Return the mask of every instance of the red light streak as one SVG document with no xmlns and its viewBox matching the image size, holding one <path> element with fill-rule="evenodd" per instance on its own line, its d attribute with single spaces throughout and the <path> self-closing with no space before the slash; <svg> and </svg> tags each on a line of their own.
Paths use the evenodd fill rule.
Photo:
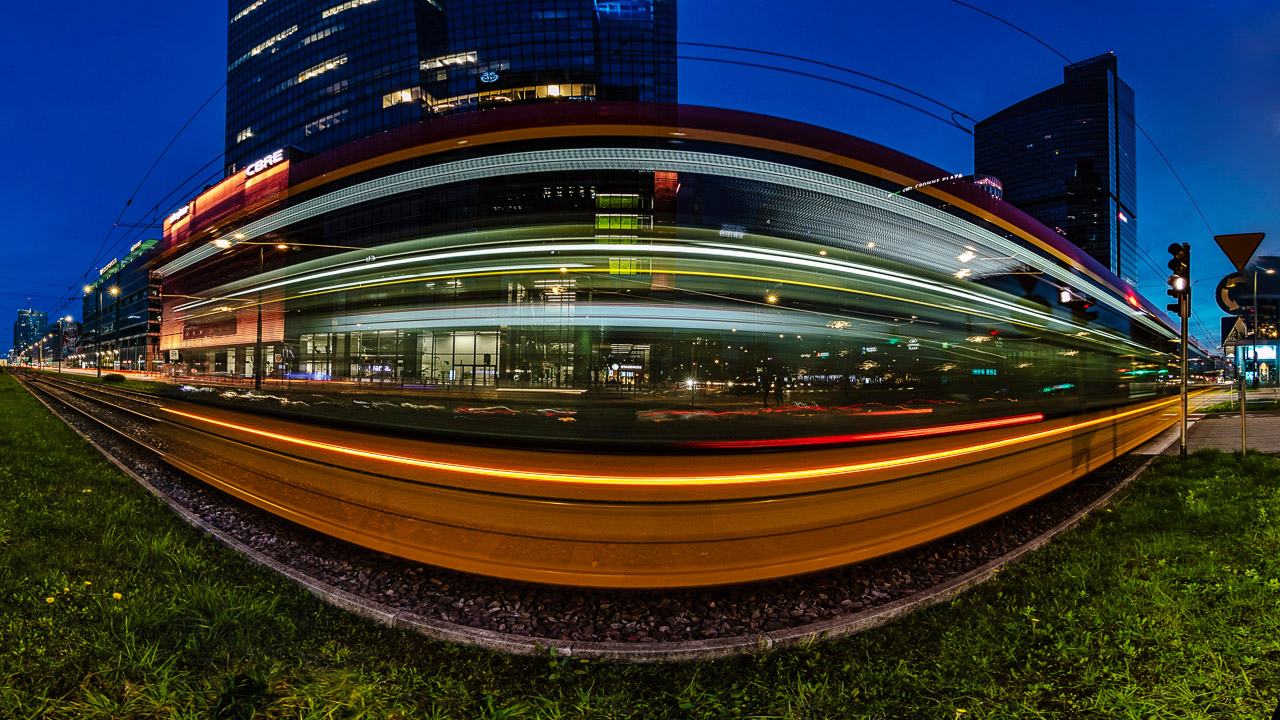
<svg viewBox="0 0 1280 720">
<path fill-rule="evenodd" d="M 1037 413 L 983 421 L 870 433 L 814 437 L 724 441 L 710 441 L 686 443 L 685 446 L 712 448 L 733 448 L 806 446 L 851 443 L 934 436 L 1011 426 L 1042 421 L 1044 418 L 1043 414 Z M 876 415 L 891 414 L 899 414 L 903 412 L 930 412 L 930 409 L 916 411 L 890 411 L 871 413 Z"/>
</svg>

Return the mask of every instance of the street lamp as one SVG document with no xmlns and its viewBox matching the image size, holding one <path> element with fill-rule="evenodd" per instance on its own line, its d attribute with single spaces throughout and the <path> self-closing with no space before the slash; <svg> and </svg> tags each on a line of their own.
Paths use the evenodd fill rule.
<svg viewBox="0 0 1280 720">
<path fill-rule="evenodd" d="M 265 246 L 272 245 L 278 249 L 285 250 L 295 247 L 314 247 L 353 250 L 368 250 L 362 247 L 307 243 L 279 243 L 248 241 L 243 239 L 244 235 L 237 232 L 232 239 L 224 238 L 213 240 L 211 244 L 221 249 L 228 249 L 238 245 L 254 245 L 259 247 L 259 277 L 264 273 Z M 254 391 L 260 391 L 262 386 L 264 358 L 262 352 L 262 287 L 259 281 L 257 296 L 257 306 L 256 337 L 254 352 Z"/>
<path fill-rule="evenodd" d="M 1258 360 L 1257 340 L 1261 329 L 1258 311 L 1257 290 L 1258 271 L 1262 270 L 1267 274 L 1276 274 L 1276 269 L 1262 268 L 1256 265 L 1253 274 L 1253 321 L 1254 325 L 1252 341 L 1252 348 L 1254 375 L 1254 386 L 1258 387 L 1260 375 Z"/>
<path fill-rule="evenodd" d="M 227 249 L 239 245 L 250 245 L 265 246 L 270 245 L 282 250 L 294 247 L 313 247 L 354 250 L 368 250 L 364 247 L 323 244 L 290 242 L 286 243 L 266 242 L 262 242 L 242 240 L 237 239 L 244 236 L 238 236 L 234 239 L 222 238 L 212 241 L 213 245 L 221 249 Z"/>
<path fill-rule="evenodd" d="M 99 291 L 96 295 L 95 330 L 94 357 L 97 377 L 101 379 L 101 359 L 100 355 L 101 333 L 101 294 Z M 86 295 L 95 291 L 94 286 L 86 285 L 83 289 Z"/>
<path fill-rule="evenodd" d="M 63 322 L 71 322 L 73 317 L 69 315 L 64 318 L 59 317 L 58 322 L 59 329 L 57 359 L 57 371 L 60 375 L 63 358 L 63 353 L 65 342 L 65 332 L 63 328 Z"/>
<path fill-rule="evenodd" d="M 114 299 L 115 316 L 113 326 L 113 337 L 115 348 L 115 359 L 113 367 L 118 370 L 119 366 L 120 349 L 121 345 L 119 319 L 120 321 L 120 301 L 119 296 L 120 292 L 119 287 L 111 287 L 110 292 Z"/>
</svg>

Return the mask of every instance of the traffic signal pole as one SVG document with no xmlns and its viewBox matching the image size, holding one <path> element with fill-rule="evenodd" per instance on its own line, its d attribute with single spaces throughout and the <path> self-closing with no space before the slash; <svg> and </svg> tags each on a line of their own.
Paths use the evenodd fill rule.
<svg viewBox="0 0 1280 720">
<path fill-rule="evenodd" d="M 1169 288 L 1167 293 L 1178 302 L 1166 305 L 1167 311 L 1177 313 L 1180 317 L 1180 352 L 1179 356 L 1180 378 L 1180 457 L 1185 457 L 1187 452 L 1188 383 L 1187 379 L 1188 361 L 1188 320 L 1190 313 L 1190 295 L 1191 291 L 1190 272 L 1190 247 L 1188 243 L 1174 243 L 1169 245 L 1168 250 L 1172 258 L 1167 265 L 1172 272 L 1168 280 Z"/>
<path fill-rule="evenodd" d="M 1190 290 L 1188 286 L 1188 293 L 1181 298 L 1182 311 L 1181 316 L 1181 355 L 1180 362 L 1181 368 L 1180 373 L 1181 383 L 1181 430 L 1180 457 L 1186 457 L 1187 449 L 1188 387 L 1188 318 L 1190 314 Z"/>
</svg>

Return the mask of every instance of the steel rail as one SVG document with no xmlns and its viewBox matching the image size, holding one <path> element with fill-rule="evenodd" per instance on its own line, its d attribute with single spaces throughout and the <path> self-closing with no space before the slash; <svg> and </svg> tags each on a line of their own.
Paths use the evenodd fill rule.
<svg viewBox="0 0 1280 720">
<path fill-rule="evenodd" d="M 1176 422 L 1175 398 L 1012 427 L 988 429 L 953 437 L 910 439 L 890 444 L 757 454 L 698 456 L 606 456 L 463 446 L 404 438 L 380 437 L 174 401 L 144 412 L 119 404 L 137 400 L 100 387 L 75 387 L 46 376 L 38 381 L 145 423 L 164 449 L 141 443 L 167 464 L 283 518 L 381 552 L 472 573 L 532 582 L 601 587 L 682 587 L 762 580 L 829 568 L 878 557 L 973 526 L 1041 496 L 1133 449 Z M 626 483 L 556 481 L 562 478 L 627 478 Z M 727 477 L 765 478 L 750 482 L 699 482 Z M 116 435 L 129 437 L 127 430 L 98 419 Z M 679 468 L 679 482 L 663 482 L 674 468 Z"/>
</svg>

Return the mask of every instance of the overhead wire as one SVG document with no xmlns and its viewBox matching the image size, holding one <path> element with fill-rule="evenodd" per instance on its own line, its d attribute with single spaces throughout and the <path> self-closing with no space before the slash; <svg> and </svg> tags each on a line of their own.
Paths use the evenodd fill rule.
<svg viewBox="0 0 1280 720">
<path fill-rule="evenodd" d="M 784 72 L 838 85 L 873 95 L 932 117 L 967 133 L 972 134 L 971 130 L 965 128 L 953 119 L 947 118 L 906 101 L 891 96 L 853 83 L 849 83 L 826 76 L 781 67 L 720 58 L 678 55 L 677 59 L 709 62 L 735 65 Z"/>
<path fill-rule="evenodd" d="M 718 58 L 695 56 L 678 56 L 678 59 L 732 64 L 793 74 L 843 86 L 873 95 L 912 109 L 972 135 L 973 131 L 957 122 L 956 116 L 977 124 L 974 118 L 961 110 L 933 97 L 871 74 L 831 63 L 787 53 L 716 43 L 677 41 L 678 45 L 711 48 L 781 58 L 847 73 L 877 82 L 917 97 L 951 112 L 951 118 L 946 118 L 914 104 L 859 85 L 844 82 L 833 78 L 779 66 Z M 989 135 L 1004 144 L 1006 156 L 1050 182 L 1059 181 L 1045 162 L 1037 158 L 1029 158 L 1023 153 L 1007 151 L 1014 146 L 1011 139 L 993 130 Z M 1116 107 L 1132 120 L 1178 181 L 1207 228 L 1212 230 L 1191 193 L 1164 154 L 1128 110 L 1118 105 Z M 1039 38 L 1018 26 L 990 13 L 958 0 L 952 1 L 1005 24 L 1039 43 L 1069 63 L 1071 59 Z M 1157 277 L 1163 273 L 1143 248 L 1136 247 L 1136 254 Z M 1203 323 L 1192 309 L 1198 323 L 1203 327 Z M 1028 160 L 1034 160 L 1042 167 L 1031 164 Z"/>
<path fill-rule="evenodd" d="M 160 152 L 122 207 L 117 217 L 102 240 L 94 255 L 89 267 L 82 274 L 75 283 L 69 286 L 66 295 L 59 299 L 55 312 L 60 311 L 71 299 L 73 289 L 79 287 L 89 278 L 92 271 L 105 256 L 104 251 L 108 248 L 108 243 L 144 185 L 164 157 L 189 126 L 218 95 L 226 88 L 227 83 L 225 80 L 191 115 Z"/>
<path fill-rule="evenodd" d="M 209 175 L 203 176 L 192 186 L 192 180 L 196 180 L 199 175 L 223 157 L 225 153 L 220 153 L 198 170 L 176 185 L 150 210 L 152 221 L 148 223 L 128 223 L 118 222 L 114 225 L 125 229 L 124 234 L 110 248 L 105 257 L 116 255 L 138 239 L 147 234 L 146 230 L 163 226 L 158 224 L 160 209 L 175 195 L 185 196 L 195 189 L 204 185 L 222 173 L 220 169 Z M 85 273 L 75 285 L 67 286 L 66 291 L 58 300 L 50 314 L 55 314 L 59 312 L 75 299 L 78 290 L 87 281 L 90 270 Z"/>
<path fill-rule="evenodd" d="M 1159 147 L 1133 115 L 1127 109 L 1116 104 L 1117 109 L 1134 121 L 1135 126 L 1147 140 L 1176 179 L 1212 236 L 1213 231 L 1208 221 L 1187 186 Z M 991 18 L 1017 31 L 1038 43 L 1057 55 L 1069 64 L 1073 62 L 1068 56 L 1059 51 L 1037 36 L 1005 19 L 961 0 L 949 0 L 952 2 Z"/>
</svg>

